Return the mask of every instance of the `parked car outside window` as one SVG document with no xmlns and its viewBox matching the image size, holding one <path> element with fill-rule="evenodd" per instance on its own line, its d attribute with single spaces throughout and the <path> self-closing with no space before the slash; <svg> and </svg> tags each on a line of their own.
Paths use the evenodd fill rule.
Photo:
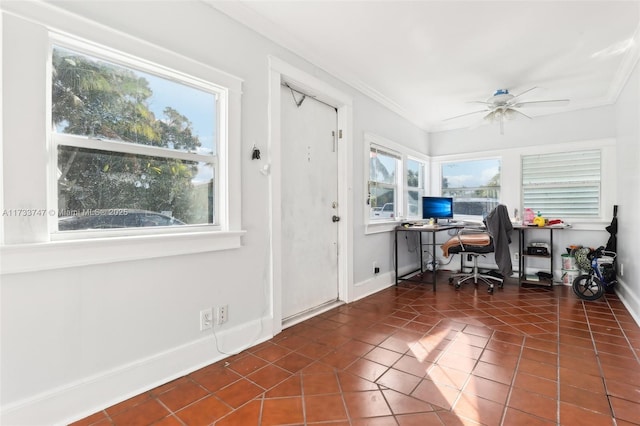
<svg viewBox="0 0 640 426">
<path fill-rule="evenodd" d="M 394 204 L 392 203 L 385 203 L 380 210 L 376 211 L 373 212 L 375 218 L 393 218 L 394 216 Z"/>
</svg>

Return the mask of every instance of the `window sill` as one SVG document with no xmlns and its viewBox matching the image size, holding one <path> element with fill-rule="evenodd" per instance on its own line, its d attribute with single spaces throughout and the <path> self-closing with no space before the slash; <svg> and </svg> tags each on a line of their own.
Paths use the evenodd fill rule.
<svg viewBox="0 0 640 426">
<path fill-rule="evenodd" d="M 400 225 L 400 222 L 393 220 L 394 221 L 389 221 L 371 222 L 366 225 L 365 230 L 365 235 L 372 234 L 382 233 L 386 232 L 390 232 L 394 230 L 396 226 Z"/>
<path fill-rule="evenodd" d="M 92 265 L 190 254 L 234 249 L 241 247 L 241 237 L 246 231 L 231 231 L 229 232 L 203 232 L 106 238 L 58 241 L 28 244 L 7 245 L 0 247 L 0 275 L 4 275 Z"/>
</svg>

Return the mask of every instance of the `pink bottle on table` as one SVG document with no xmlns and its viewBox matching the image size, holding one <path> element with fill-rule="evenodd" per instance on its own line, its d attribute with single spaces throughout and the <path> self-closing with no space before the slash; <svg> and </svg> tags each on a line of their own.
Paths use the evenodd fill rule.
<svg viewBox="0 0 640 426">
<path fill-rule="evenodd" d="M 524 224 L 532 224 L 535 217 L 535 215 L 532 209 L 528 208 L 527 207 L 524 211 L 524 213 L 523 220 Z"/>
</svg>

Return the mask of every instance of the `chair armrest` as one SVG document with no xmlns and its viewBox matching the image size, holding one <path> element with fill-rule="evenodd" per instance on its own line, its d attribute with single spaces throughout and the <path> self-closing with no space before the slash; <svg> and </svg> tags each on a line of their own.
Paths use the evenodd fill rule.
<svg viewBox="0 0 640 426">
<path fill-rule="evenodd" d="M 467 246 L 483 247 L 491 245 L 491 238 L 490 234 L 483 230 L 477 229 L 462 229 L 457 234 L 453 236 L 441 246 L 444 256 L 448 257 L 450 248 L 457 246 L 459 246 L 461 251 L 465 251 Z"/>
<path fill-rule="evenodd" d="M 491 238 L 490 234 L 485 231 L 476 230 L 476 231 L 465 232 L 461 231 L 456 236 L 457 239 L 461 248 L 464 249 L 465 246 L 488 246 L 491 242 Z"/>
<path fill-rule="evenodd" d="M 473 227 L 471 228 L 467 227 L 459 229 L 458 234 L 465 234 L 484 233 L 488 233 L 487 228 L 483 226 L 482 227 L 478 226 L 480 227 Z"/>
</svg>

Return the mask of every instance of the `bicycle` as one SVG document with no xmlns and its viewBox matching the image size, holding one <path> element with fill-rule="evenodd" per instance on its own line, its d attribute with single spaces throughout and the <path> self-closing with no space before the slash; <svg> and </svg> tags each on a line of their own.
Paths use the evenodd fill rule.
<svg viewBox="0 0 640 426">
<path fill-rule="evenodd" d="M 575 253 L 577 266 L 588 273 L 580 275 L 574 279 L 572 286 L 574 292 L 579 298 L 592 301 L 600 298 L 608 290 L 612 289 L 617 282 L 614 264 L 616 252 L 608 251 L 602 246 L 595 250 L 581 249 Z"/>
</svg>

